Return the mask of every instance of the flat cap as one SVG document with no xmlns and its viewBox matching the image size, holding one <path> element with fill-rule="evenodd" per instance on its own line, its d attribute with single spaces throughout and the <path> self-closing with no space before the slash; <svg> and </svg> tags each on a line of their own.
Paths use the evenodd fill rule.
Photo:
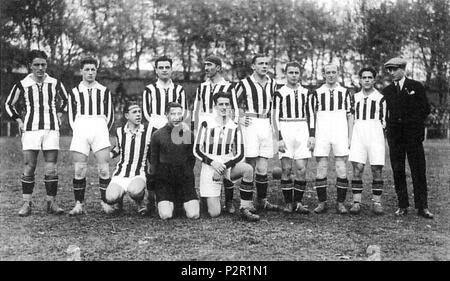
<svg viewBox="0 0 450 281">
<path fill-rule="evenodd" d="M 387 61 L 384 65 L 385 68 L 392 67 L 405 67 L 407 63 L 407 61 L 402 58 L 398 57 L 396 57 Z"/>
<path fill-rule="evenodd" d="M 210 56 L 208 56 L 205 60 L 205 62 L 210 62 L 216 64 L 217 66 L 221 66 L 222 64 L 221 59 L 219 57 L 212 55 Z"/>
</svg>

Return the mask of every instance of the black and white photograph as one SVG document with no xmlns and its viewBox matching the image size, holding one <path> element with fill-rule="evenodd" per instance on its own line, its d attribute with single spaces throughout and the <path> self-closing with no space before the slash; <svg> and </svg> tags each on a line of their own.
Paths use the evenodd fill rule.
<svg viewBox="0 0 450 281">
<path fill-rule="evenodd" d="M 278 272 L 296 273 L 295 263 L 284 269 L 283 262 L 326 261 L 450 261 L 450 0 L 1 0 L 0 13 L 0 261 L 126 261 L 175 262 L 172 268 L 156 265 L 154 270 L 176 280 L 228 279 L 274 280 Z"/>
</svg>

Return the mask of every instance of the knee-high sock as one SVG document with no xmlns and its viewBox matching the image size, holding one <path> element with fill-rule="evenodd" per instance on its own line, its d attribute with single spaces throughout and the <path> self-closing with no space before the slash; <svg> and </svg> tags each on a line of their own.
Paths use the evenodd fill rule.
<svg viewBox="0 0 450 281">
<path fill-rule="evenodd" d="M 231 202 L 233 199 L 234 187 L 234 183 L 231 181 L 227 179 L 224 179 L 223 182 L 224 186 L 225 198 L 225 202 Z"/>
<path fill-rule="evenodd" d="M 267 198 L 268 181 L 268 177 L 267 174 L 263 175 L 259 174 L 256 174 L 255 178 L 255 182 L 257 193 L 257 198 L 259 199 L 263 199 Z"/>
<path fill-rule="evenodd" d="M 299 181 L 295 180 L 294 183 L 294 196 L 293 201 L 296 202 L 301 202 L 303 198 L 304 193 L 306 189 L 306 181 Z"/>
<path fill-rule="evenodd" d="M 327 201 L 327 188 L 328 182 L 327 184 L 327 179 L 326 177 L 321 179 L 316 178 L 315 183 L 315 188 L 317 193 L 318 199 L 319 202 L 323 202 Z"/>
<path fill-rule="evenodd" d="M 57 193 L 58 180 L 58 176 L 52 175 L 45 175 L 44 178 L 44 180 L 47 196 L 55 197 Z"/>
<path fill-rule="evenodd" d="M 21 177 L 22 189 L 22 193 L 25 195 L 31 195 L 33 192 L 34 187 L 35 183 L 35 177 L 34 175 L 28 176 L 22 175 Z"/>
<path fill-rule="evenodd" d="M 338 176 L 336 184 L 337 192 L 337 202 L 343 203 L 345 200 L 348 187 L 348 182 L 347 178 L 339 178 Z"/>
<path fill-rule="evenodd" d="M 352 180 L 352 187 L 353 199 L 354 203 L 360 203 L 361 201 L 361 196 L 363 188 L 363 184 L 362 180 Z"/>
<path fill-rule="evenodd" d="M 99 178 L 99 185 L 101 197 L 101 200 L 106 203 L 107 203 L 106 196 L 106 190 L 111 180 L 110 178 L 107 179 Z"/>
<path fill-rule="evenodd" d="M 253 182 L 246 182 L 242 180 L 240 186 L 239 191 L 240 189 L 241 204 L 241 208 L 251 207 L 253 202 Z"/>
<path fill-rule="evenodd" d="M 82 178 L 84 179 L 73 179 L 73 186 L 75 201 L 84 202 L 85 193 L 86 185 L 86 178 Z"/>
<path fill-rule="evenodd" d="M 292 180 L 288 179 L 290 180 L 281 180 L 281 187 L 285 202 L 286 203 L 292 203 L 293 201 L 293 191 Z"/>
</svg>

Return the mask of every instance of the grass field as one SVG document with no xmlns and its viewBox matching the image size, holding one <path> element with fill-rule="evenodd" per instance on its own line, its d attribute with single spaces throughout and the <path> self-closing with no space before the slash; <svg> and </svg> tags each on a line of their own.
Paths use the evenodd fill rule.
<svg viewBox="0 0 450 281">
<path fill-rule="evenodd" d="M 312 214 L 306 215 L 275 213 L 262 213 L 260 222 L 250 223 L 243 221 L 237 216 L 223 215 L 215 220 L 203 215 L 199 220 L 191 221 L 182 217 L 167 221 L 161 221 L 154 212 L 150 217 L 142 218 L 136 214 L 133 203 L 127 198 L 125 202 L 125 213 L 109 217 L 101 212 L 96 167 L 92 158 L 89 162 L 88 185 L 86 195 L 88 215 L 78 218 L 47 215 L 44 208 L 45 189 L 43 183 L 43 168 L 41 155 L 36 173 L 36 185 L 33 200 L 33 214 L 25 218 L 18 217 L 17 212 L 21 205 L 21 186 L 19 180 L 22 169 L 20 138 L 0 138 L 0 260 L 65 260 L 67 246 L 74 244 L 80 247 L 82 260 L 325 260 L 363 260 L 367 258 L 366 250 L 369 245 L 380 245 L 382 260 L 450 260 L 450 179 L 450 144 L 448 140 L 425 142 L 430 209 L 435 215 L 435 220 L 426 220 L 417 216 L 411 208 L 408 217 L 398 219 L 393 214 L 396 208 L 396 200 L 389 160 L 384 171 L 385 189 L 383 196 L 385 215 L 378 217 L 370 213 L 369 173 L 364 175 L 363 210 L 360 216 L 343 216 L 336 214 L 333 207 L 328 213 L 321 215 Z M 62 137 L 59 161 L 59 203 L 67 212 L 73 207 L 72 172 L 71 158 L 68 150 L 70 137 Z M 311 209 L 316 206 L 317 199 L 311 181 L 314 177 L 315 160 L 311 160 L 308 171 L 308 189 L 305 202 Z M 282 196 L 278 181 L 271 180 L 269 190 L 269 199 L 282 205 Z M 329 202 L 334 206 L 336 188 L 329 188 Z M 407 171 L 411 204 L 412 198 L 411 176 Z M 334 184 L 334 173 L 330 170 L 329 183 Z M 351 204 L 351 192 L 348 192 L 346 203 Z M 237 188 L 235 194 L 235 205 L 239 203 Z M 279 165 L 279 161 L 272 161 L 271 165 Z M 197 182 L 199 167 L 197 162 L 196 170 Z"/>
</svg>

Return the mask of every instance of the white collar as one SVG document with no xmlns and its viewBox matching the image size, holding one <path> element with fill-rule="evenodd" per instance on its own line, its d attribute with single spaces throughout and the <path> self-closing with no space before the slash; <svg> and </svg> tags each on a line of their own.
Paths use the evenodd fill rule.
<svg viewBox="0 0 450 281">
<path fill-rule="evenodd" d="M 97 81 L 95 81 L 91 84 L 88 86 L 90 87 L 86 86 L 85 82 L 84 84 L 82 80 L 79 84 L 79 88 L 91 89 L 95 88 L 99 88 L 99 84 L 100 85 Z"/>
<path fill-rule="evenodd" d="M 400 87 L 400 90 L 402 90 L 406 77 L 407 76 L 403 76 L 402 79 L 401 79 L 397 81 L 395 81 L 395 84 L 398 83 Z"/>
<path fill-rule="evenodd" d="M 172 78 L 171 80 L 170 78 L 168 83 L 163 83 L 162 80 L 158 79 L 156 83 L 156 86 L 159 88 L 173 88 L 174 86 L 174 82 L 173 84 Z M 169 87 L 166 87 L 167 86 Z"/>
<path fill-rule="evenodd" d="M 205 82 L 210 85 L 218 85 L 225 84 L 227 81 L 221 76 L 218 82 L 217 83 L 213 83 L 212 79 L 208 78 Z"/>
<path fill-rule="evenodd" d="M 250 76 L 250 80 L 251 78 L 254 82 L 258 82 L 256 83 L 260 84 L 259 82 L 255 77 L 255 73 L 254 73 Z M 265 76 L 267 80 L 266 85 L 271 81 L 271 78 L 266 74 Z"/>
<path fill-rule="evenodd" d="M 29 85 L 38 84 L 32 77 L 33 77 L 33 74 L 31 73 L 27 75 L 23 80 L 24 83 Z M 41 83 L 50 83 L 53 78 L 46 73 L 45 72 L 43 82 Z"/>
<path fill-rule="evenodd" d="M 139 132 L 143 132 L 144 130 L 144 125 L 142 124 L 140 124 L 138 130 L 136 131 L 131 131 L 131 129 L 128 123 L 128 121 L 124 127 L 124 129 L 125 133 L 129 133 L 134 134 Z"/>
</svg>

